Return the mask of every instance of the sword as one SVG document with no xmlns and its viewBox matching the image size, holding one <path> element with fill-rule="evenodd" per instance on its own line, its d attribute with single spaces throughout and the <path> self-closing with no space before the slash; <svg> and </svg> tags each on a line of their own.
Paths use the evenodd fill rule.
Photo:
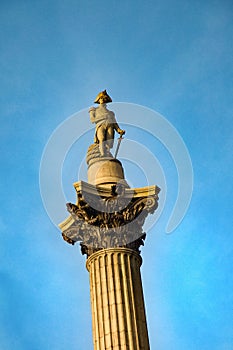
<svg viewBox="0 0 233 350">
<path fill-rule="evenodd" d="M 121 142 L 123 138 L 123 137 L 122 133 L 118 139 L 117 148 L 116 146 L 115 156 L 114 157 L 116 158 L 118 153 Z"/>
</svg>

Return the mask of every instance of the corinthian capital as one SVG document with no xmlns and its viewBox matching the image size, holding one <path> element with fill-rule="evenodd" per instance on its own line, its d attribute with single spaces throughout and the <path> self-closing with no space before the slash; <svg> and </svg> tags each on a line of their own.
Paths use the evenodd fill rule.
<svg viewBox="0 0 233 350">
<path fill-rule="evenodd" d="M 77 200 L 76 204 L 68 203 L 67 206 L 70 216 L 63 222 L 59 225 L 62 231 L 62 235 L 65 241 L 72 244 L 80 241 L 82 253 L 88 256 L 99 249 L 118 247 L 127 247 L 135 250 L 139 253 L 139 248 L 143 243 L 146 235 L 143 231 L 143 225 L 148 214 L 153 214 L 158 205 L 158 198 L 159 188 L 155 186 L 140 188 L 130 189 L 113 186 L 109 189 L 99 187 L 98 190 L 96 187 L 83 182 L 77 182 L 75 186 L 77 193 Z"/>
</svg>

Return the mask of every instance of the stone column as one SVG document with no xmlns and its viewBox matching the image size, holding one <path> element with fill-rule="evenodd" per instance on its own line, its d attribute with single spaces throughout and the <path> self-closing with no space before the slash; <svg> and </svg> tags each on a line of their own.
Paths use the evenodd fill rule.
<svg viewBox="0 0 233 350">
<path fill-rule="evenodd" d="M 94 350 L 149 350 L 149 344 L 142 287 L 140 268 L 142 261 L 140 254 L 140 246 L 144 244 L 146 234 L 143 230 L 143 225 L 148 214 L 152 214 L 157 209 L 159 188 L 155 186 L 140 188 L 128 188 L 123 184 L 109 184 L 105 187 L 92 185 L 81 181 L 74 184 L 77 194 L 77 204 L 68 203 L 67 208 L 71 216 L 59 225 L 62 231 L 62 235 L 65 241 L 71 244 L 80 243 L 82 253 L 87 255 L 86 266 L 90 274 L 90 287 L 92 311 L 93 338 Z"/>
<path fill-rule="evenodd" d="M 118 248 L 111 248 L 100 250 L 94 253 L 87 259 L 86 266 L 90 276 L 90 287 L 91 297 L 93 334 L 94 350 L 106 350 L 110 349 L 119 350 L 149 350 L 149 343 L 145 312 L 144 302 L 140 270 L 142 259 L 138 252 L 128 248 Z"/>
<path fill-rule="evenodd" d="M 147 216 L 154 213 L 158 206 L 158 194 L 160 190 L 156 185 L 137 188 L 130 188 L 124 176 L 124 170 L 122 164 L 116 157 L 124 132 L 117 124 L 114 113 L 106 108 L 105 104 L 112 101 L 106 90 L 98 95 L 95 101 L 102 106 L 95 108 L 91 106 L 90 113 L 91 122 L 96 124 L 94 144 L 90 145 L 86 155 L 88 182 L 79 181 L 74 184 L 77 195 L 76 203 L 67 203 L 67 209 L 70 214 L 59 226 L 62 232 L 62 236 L 66 242 L 73 245 L 79 242 L 82 254 L 87 256 L 86 266 L 90 276 L 90 284 L 94 350 L 149 350 L 149 344 L 140 271 L 142 260 L 140 253 L 140 246 L 144 245 L 146 234 L 143 227 Z M 110 151 L 113 145 L 114 129 L 121 135 L 116 148 L 115 157 Z"/>
</svg>

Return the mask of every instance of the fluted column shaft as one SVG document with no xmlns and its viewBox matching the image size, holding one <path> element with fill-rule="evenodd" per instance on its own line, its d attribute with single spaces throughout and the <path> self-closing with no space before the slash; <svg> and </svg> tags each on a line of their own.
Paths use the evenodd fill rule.
<svg viewBox="0 0 233 350">
<path fill-rule="evenodd" d="M 142 259 L 138 253 L 131 249 L 125 248 L 109 248 L 93 253 L 88 259 L 86 265 L 90 275 L 90 284 L 93 334 L 94 350 L 106 350 L 110 349 L 117 350 L 149 350 L 149 344 L 142 286 L 140 270 Z"/>
</svg>

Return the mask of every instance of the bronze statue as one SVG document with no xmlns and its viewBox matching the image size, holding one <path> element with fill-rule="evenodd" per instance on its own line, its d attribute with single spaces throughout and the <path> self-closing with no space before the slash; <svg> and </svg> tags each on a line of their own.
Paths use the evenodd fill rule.
<svg viewBox="0 0 233 350">
<path fill-rule="evenodd" d="M 91 107 L 89 111 L 90 117 L 91 122 L 96 124 L 95 134 L 94 141 L 95 144 L 99 144 L 99 150 L 102 157 L 108 156 L 111 148 L 113 147 L 115 131 L 122 136 L 126 132 L 120 128 L 116 121 L 114 112 L 107 109 L 106 104 L 112 101 L 111 97 L 107 94 L 106 89 L 98 94 L 94 102 L 95 103 L 99 104 L 99 106 L 95 108 L 96 107 Z"/>
</svg>

